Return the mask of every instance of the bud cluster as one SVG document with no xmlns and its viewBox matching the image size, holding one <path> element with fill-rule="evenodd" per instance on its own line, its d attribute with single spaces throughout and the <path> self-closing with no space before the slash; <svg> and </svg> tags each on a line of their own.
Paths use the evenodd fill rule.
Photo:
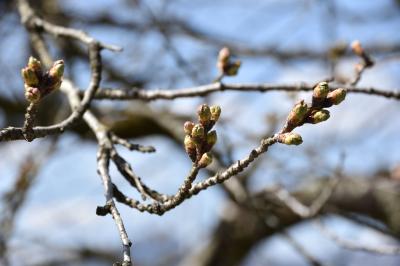
<svg viewBox="0 0 400 266">
<path fill-rule="evenodd" d="M 239 60 L 232 61 L 231 57 L 231 53 L 229 49 L 230 48 L 225 47 L 220 50 L 218 57 L 217 66 L 221 74 L 228 76 L 236 76 L 241 65 L 241 61 Z"/>
<path fill-rule="evenodd" d="M 313 91 L 311 107 L 302 100 L 294 106 L 288 116 L 285 127 L 282 134 L 279 135 L 279 142 L 289 145 L 298 145 L 302 143 L 301 136 L 296 133 L 291 133 L 292 130 L 306 123 L 315 124 L 328 120 L 330 117 L 330 112 L 323 108 L 327 108 L 341 103 L 346 98 L 346 90 L 339 88 L 332 91 L 329 90 L 329 86 L 327 82 L 321 82 L 316 85 Z"/>
<path fill-rule="evenodd" d="M 185 149 L 191 160 L 195 163 L 201 168 L 208 166 L 212 161 L 212 157 L 209 152 L 214 145 L 217 141 L 217 134 L 215 130 L 211 130 L 220 117 L 221 112 L 221 108 L 218 106 L 212 106 L 210 107 L 206 104 L 199 106 L 197 113 L 198 115 L 198 123 L 196 124 L 190 121 L 185 122 L 184 127 L 184 131 L 186 135 L 184 141 Z"/>
<path fill-rule="evenodd" d="M 32 103 L 37 103 L 44 97 L 61 86 L 64 69 L 64 64 L 63 60 L 56 61 L 53 65 L 45 74 L 42 70 L 42 66 L 40 61 L 33 57 L 30 57 L 27 66 L 21 70 L 21 74 L 23 78 L 24 82 L 25 92 L 25 96 L 28 101 Z"/>
</svg>

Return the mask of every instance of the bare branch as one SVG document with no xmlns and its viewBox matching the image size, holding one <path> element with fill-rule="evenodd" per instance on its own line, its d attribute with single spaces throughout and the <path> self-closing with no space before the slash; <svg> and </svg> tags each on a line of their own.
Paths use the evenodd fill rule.
<svg viewBox="0 0 400 266">
<path fill-rule="evenodd" d="M 307 84 L 303 83 L 291 85 L 269 84 L 227 84 L 218 82 L 215 83 L 194 87 L 170 90 L 164 89 L 157 89 L 151 90 L 134 88 L 129 90 L 123 89 L 114 89 L 102 88 L 97 91 L 95 97 L 97 99 L 122 100 L 135 100 L 150 101 L 162 99 L 165 100 L 171 100 L 179 98 L 200 97 L 217 92 L 231 91 L 250 92 L 269 92 L 276 91 L 293 92 L 312 91 L 315 84 Z M 368 87 L 347 87 L 345 86 L 348 93 L 355 93 L 380 96 L 393 99 L 400 100 L 400 90 L 393 89 L 389 91 Z M 344 86 L 330 85 L 330 89 L 336 89 Z"/>
<path fill-rule="evenodd" d="M 396 255 L 400 254 L 400 246 L 381 246 L 383 245 L 373 247 L 364 245 L 359 242 L 355 242 L 342 238 L 323 224 L 321 220 L 319 219 L 315 220 L 315 224 L 320 231 L 327 237 L 343 248 L 356 251 L 361 251 L 371 253 L 376 253 L 382 255 Z"/>
</svg>

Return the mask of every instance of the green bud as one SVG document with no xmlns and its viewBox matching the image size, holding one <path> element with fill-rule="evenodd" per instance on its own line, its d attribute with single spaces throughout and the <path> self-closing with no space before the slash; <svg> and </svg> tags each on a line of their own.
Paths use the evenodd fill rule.
<svg viewBox="0 0 400 266">
<path fill-rule="evenodd" d="M 50 68 L 49 73 L 49 77 L 57 80 L 61 80 L 62 76 L 63 78 L 64 68 L 64 64 L 63 60 L 59 60 L 55 62 L 54 62 L 53 66 Z"/>
<path fill-rule="evenodd" d="M 217 141 L 217 134 L 215 130 L 211 131 L 207 134 L 206 140 L 207 144 L 208 151 L 209 150 L 214 146 Z"/>
<path fill-rule="evenodd" d="M 303 141 L 302 142 L 302 138 L 299 134 L 291 132 L 289 133 L 280 134 L 279 137 L 278 141 L 281 143 L 288 145 L 300 145 Z"/>
<path fill-rule="evenodd" d="M 24 83 L 29 86 L 36 86 L 39 84 L 39 80 L 34 70 L 28 67 L 26 67 L 21 70 L 21 74 L 24 80 Z"/>
<path fill-rule="evenodd" d="M 221 113 L 221 107 L 217 105 L 215 105 L 210 107 L 211 116 L 211 120 L 215 122 L 218 121 L 219 118 Z"/>
<path fill-rule="evenodd" d="M 329 87 L 327 82 L 321 82 L 314 88 L 313 93 L 313 97 L 318 99 L 322 99 L 326 98 L 329 92 Z"/>
<path fill-rule="evenodd" d="M 37 59 L 31 56 L 32 57 L 29 57 L 28 63 L 28 67 L 38 73 L 40 73 L 42 71 L 42 67 L 41 62 Z"/>
<path fill-rule="evenodd" d="M 41 94 L 38 88 L 32 87 L 25 86 L 25 97 L 27 100 L 28 101 L 32 103 L 36 103 L 40 101 L 41 97 Z"/>
<path fill-rule="evenodd" d="M 323 109 L 313 112 L 310 116 L 310 122 L 314 124 L 316 124 L 328 120 L 330 116 L 330 114 L 328 110 Z"/>
<path fill-rule="evenodd" d="M 330 102 L 335 105 L 337 105 L 339 104 L 345 99 L 346 95 L 346 90 L 342 88 L 339 88 L 329 93 L 327 98 L 329 102 Z"/>
<path fill-rule="evenodd" d="M 211 117 L 211 113 L 210 108 L 207 104 L 201 104 L 203 105 L 199 106 L 197 113 L 198 113 L 198 116 L 200 123 L 205 124 L 206 124 L 210 121 Z"/>
<path fill-rule="evenodd" d="M 224 69 L 224 71 L 225 69 L 224 74 L 228 76 L 233 76 L 237 75 L 239 69 L 241 65 L 241 62 L 242 61 L 238 60 L 232 63 L 227 65 L 228 66 Z"/>
<path fill-rule="evenodd" d="M 288 117 L 288 123 L 292 125 L 299 125 L 304 119 L 308 111 L 308 107 L 307 104 L 304 103 L 304 100 L 302 100 L 294 106 L 290 113 Z"/>
<path fill-rule="evenodd" d="M 211 164 L 212 162 L 212 155 L 209 153 L 204 153 L 200 159 L 198 163 L 198 165 L 200 168 L 204 168 Z"/>
<path fill-rule="evenodd" d="M 192 130 L 194 126 L 194 123 L 190 121 L 186 121 L 184 124 L 184 131 L 186 135 L 191 135 Z"/>
<path fill-rule="evenodd" d="M 193 162 L 196 160 L 196 147 L 195 143 L 192 138 L 188 135 L 186 135 L 184 141 L 184 145 L 186 153 L 187 153 Z"/>
<path fill-rule="evenodd" d="M 204 128 L 201 124 L 196 124 L 193 128 L 191 134 L 192 137 L 195 138 L 203 138 L 205 133 Z"/>
</svg>

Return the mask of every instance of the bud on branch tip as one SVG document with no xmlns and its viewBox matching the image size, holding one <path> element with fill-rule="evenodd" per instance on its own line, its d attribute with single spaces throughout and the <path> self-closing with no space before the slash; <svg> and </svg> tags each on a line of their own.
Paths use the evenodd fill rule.
<svg viewBox="0 0 400 266">
<path fill-rule="evenodd" d="M 185 151 L 189 156 L 193 163 L 197 164 L 198 167 L 201 168 L 207 167 L 212 161 L 212 157 L 209 152 L 216 143 L 217 141 L 217 134 L 215 130 L 211 130 L 219 118 L 221 113 L 221 108 L 216 105 L 210 108 L 207 104 L 199 105 L 197 112 L 199 123 L 196 124 L 190 121 L 184 122 L 184 131 L 186 135 L 184 141 Z"/>
<path fill-rule="evenodd" d="M 302 138 L 299 134 L 291 132 L 289 133 L 280 134 L 278 137 L 278 142 L 288 145 L 299 145 L 303 142 Z"/>
<path fill-rule="evenodd" d="M 24 81 L 25 91 L 25 96 L 28 102 L 36 103 L 39 102 L 42 98 L 60 87 L 62 82 L 62 78 L 64 73 L 64 64 L 63 60 L 59 60 L 54 62 L 53 66 L 47 72 L 43 74 L 41 62 L 34 57 L 30 57 L 27 66 L 21 70 L 21 73 Z"/>
</svg>

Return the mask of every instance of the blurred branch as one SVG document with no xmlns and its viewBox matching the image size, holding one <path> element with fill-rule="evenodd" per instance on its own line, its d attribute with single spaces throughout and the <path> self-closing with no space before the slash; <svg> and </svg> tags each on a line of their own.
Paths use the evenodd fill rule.
<svg viewBox="0 0 400 266">
<path fill-rule="evenodd" d="M 376 253 L 382 255 L 396 255 L 400 254 L 400 246 L 381 246 L 383 245 L 375 246 L 369 246 L 363 245 L 360 241 L 356 242 L 345 239 L 341 237 L 324 225 L 321 220 L 317 219 L 314 223 L 323 235 L 327 237 L 343 248 L 355 251 L 361 251 L 371 253 Z"/>
<path fill-rule="evenodd" d="M 0 261 L 6 265 L 8 265 L 7 252 L 8 241 L 12 234 L 15 222 L 15 217 L 26 201 L 29 191 L 32 187 L 33 183 L 37 177 L 40 169 L 46 161 L 56 150 L 57 138 L 50 139 L 49 145 L 42 145 L 41 152 L 35 151 L 30 154 L 22 161 L 17 178 L 15 180 L 14 184 L 10 190 L 6 192 L 2 196 L 3 205 L 2 214 L 0 217 Z"/>
<path fill-rule="evenodd" d="M 295 238 L 290 235 L 290 233 L 285 230 L 284 229 L 281 233 L 281 234 L 284 238 L 299 254 L 303 256 L 308 263 L 309 265 L 316 266 L 322 266 L 325 264 L 323 264 L 306 250 L 301 243 L 298 242 Z"/>
</svg>

